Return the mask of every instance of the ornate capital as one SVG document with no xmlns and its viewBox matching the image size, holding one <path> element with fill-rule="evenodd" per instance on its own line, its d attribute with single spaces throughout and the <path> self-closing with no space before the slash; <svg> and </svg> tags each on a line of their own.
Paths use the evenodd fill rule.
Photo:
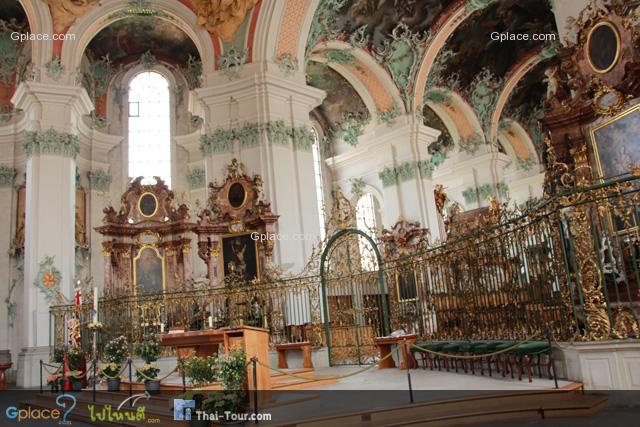
<svg viewBox="0 0 640 427">
<path fill-rule="evenodd" d="M 89 171 L 87 174 L 89 181 L 90 189 L 103 192 L 108 192 L 112 177 L 105 171 L 101 169 L 98 169 L 93 171 Z"/>
<path fill-rule="evenodd" d="M 15 181 L 15 177 L 17 172 L 15 168 L 3 165 L 0 165 L 0 187 L 13 187 Z"/>
<path fill-rule="evenodd" d="M 43 155 L 55 155 L 75 159 L 79 151 L 79 141 L 77 136 L 71 134 L 59 132 L 53 129 L 45 131 L 35 131 L 27 132 L 24 143 L 24 147 L 27 157 Z"/>
</svg>

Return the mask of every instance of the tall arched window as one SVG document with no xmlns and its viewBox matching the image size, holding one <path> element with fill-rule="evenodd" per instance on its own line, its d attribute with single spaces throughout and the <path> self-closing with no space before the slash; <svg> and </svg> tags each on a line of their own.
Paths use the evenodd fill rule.
<svg viewBox="0 0 640 427">
<path fill-rule="evenodd" d="M 170 101 L 169 82 L 158 72 L 144 72 L 135 76 L 132 80 L 129 87 L 129 119 L 128 124 L 129 170 L 128 175 L 133 178 L 140 176 L 145 176 L 144 183 L 154 183 L 149 179 L 155 176 L 161 177 L 170 188 L 171 184 Z"/>
<path fill-rule="evenodd" d="M 313 127 L 312 129 L 314 136 L 314 142 L 312 147 L 315 181 L 317 204 L 320 227 L 320 240 L 324 241 L 326 233 L 325 225 L 324 194 L 322 170 L 322 160 L 320 152 L 320 143 L 318 135 L 315 129 Z"/>
<path fill-rule="evenodd" d="M 371 193 L 364 193 L 358 200 L 356 206 L 356 225 L 357 229 L 366 233 L 375 240 L 376 220 L 376 210 L 375 199 Z M 371 271 L 375 270 L 377 267 L 377 262 L 375 258 L 375 254 L 370 249 L 364 238 L 361 238 L 359 243 L 360 251 L 361 266 L 364 270 Z"/>
</svg>

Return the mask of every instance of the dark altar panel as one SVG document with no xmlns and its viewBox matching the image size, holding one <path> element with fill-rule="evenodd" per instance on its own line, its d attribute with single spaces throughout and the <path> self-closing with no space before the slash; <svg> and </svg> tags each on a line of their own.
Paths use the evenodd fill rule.
<svg viewBox="0 0 640 427">
<path fill-rule="evenodd" d="M 136 290 L 143 294 L 153 294 L 162 293 L 166 287 L 166 278 L 164 257 L 160 253 L 154 246 L 148 245 L 142 247 L 134 259 L 134 282 L 136 285 Z"/>
<path fill-rule="evenodd" d="M 258 254 L 257 241 L 251 238 L 251 233 L 246 234 L 222 236 L 222 257 L 224 276 L 227 277 L 234 274 L 244 278 L 247 283 L 253 280 L 260 277 L 260 272 Z"/>
</svg>

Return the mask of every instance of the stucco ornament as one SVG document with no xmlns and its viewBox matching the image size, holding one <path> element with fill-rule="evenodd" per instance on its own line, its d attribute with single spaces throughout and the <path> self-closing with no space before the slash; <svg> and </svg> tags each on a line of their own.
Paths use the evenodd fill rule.
<svg viewBox="0 0 640 427">
<path fill-rule="evenodd" d="M 93 5 L 98 3 L 98 0 L 43 0 L 49 7 L 51 14 L 55 32 L 60 33 L 69 27 Z"/>
<path fill-rule="evenodd" d="M 60 283 L 62 278 L 61 274 L 54 264 L 54 257 L 46 256 L 45 254 L 44 260 L 40 262 L 37 276 L 34 282 L 34 285 L 39 288 L 44 295 L 46 302 L 52 302 L 56 297 L 60 288 Z"/>
<path fill-rule="evenodd" d="M 243 22 L 248 11 L 255 6 L 258 0 L 192 0 L 197 18 L 197 24 L 206 28 L 209 32 L 214 34 L 221 38 L 224 42 L 229 42 L 233 41 L 236 32 Z"/>
</svg>

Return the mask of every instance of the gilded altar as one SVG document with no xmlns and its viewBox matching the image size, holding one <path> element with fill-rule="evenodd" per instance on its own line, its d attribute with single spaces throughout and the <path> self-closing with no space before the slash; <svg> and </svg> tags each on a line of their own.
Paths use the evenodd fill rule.
<svg viewBox="0 0 640 427">
<path fill-rule="evenodd" d="M 103 236 L 103 252 L 105 263 L 104 281 L 106 295 L 115 296 L 123 295 L 156 294 L 181 289 L 183 284 L 191 277 L 191 266 L 188 256 L 191 249 L 191 231 L 195 225 L 189 221 L 188 208 L 184 205 L 176 206 L 173 193 L 162 180 L 156 177 L 156 183 L 152 185 L 142 185 L 142 176 L 134 180 L 122 196 L 120 209 L 117 211 L 111 206 L 104 209 L 103 225 L 95 229 Z"/>
</svg>

